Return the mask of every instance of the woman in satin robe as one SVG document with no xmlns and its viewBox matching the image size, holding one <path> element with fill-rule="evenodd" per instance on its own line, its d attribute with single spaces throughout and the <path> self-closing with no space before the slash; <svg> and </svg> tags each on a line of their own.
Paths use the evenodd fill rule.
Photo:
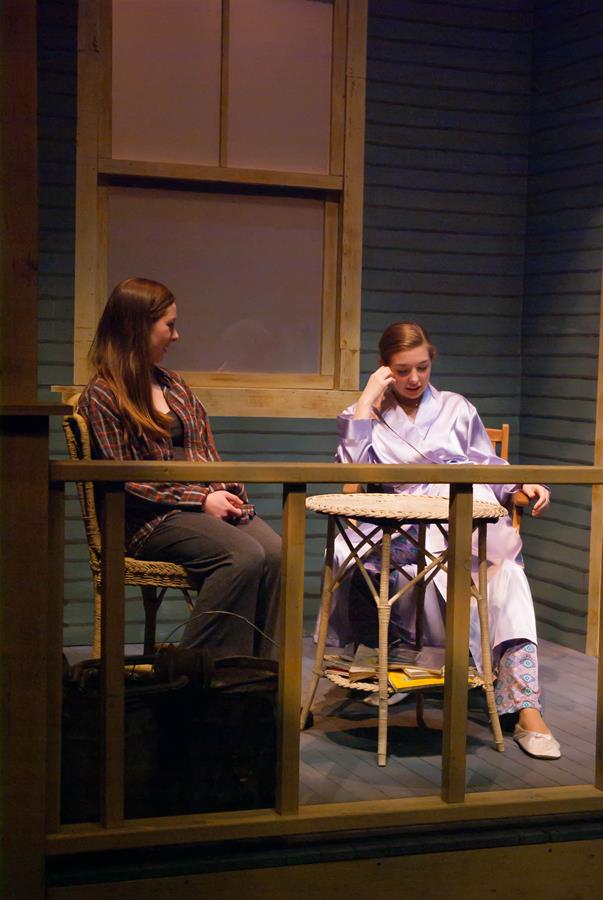
<svg viewBox="0 0 603 900">
<path fill-rule="evenodd" d="M 497 457 L 475 407 L 461 395 L 436 389 L 429 381 L 436 351 L 424 329 L 416 323 L 402 322 L 388 326 L 379 342 L 380 366 L 372 373 L 357 403 L 345 410 L 338 418 L 339 443 L 336 460 L 343 463 L 456 464 L 502 465 L 506 463 Z M 559 758 L 559 746 L 542 718 L 538 677 L 537 640 L 533 602 L 521 559 L 521 538 L 507 517 L 488 527 L 488 607 L 493 660 L 497 676 L 495 692 L 499 714 L 516 714 L 514 738 L 528 754 L 541 758 Z M 342 645 L 351 640 L 367 642 L 375 635 L 370 623 L 364 634 L 358 630 L 367 627 L 368 590 L 362 603 L 363 585 L 360 578 L 349 579 L 335 594 L 329 626 L 329 642 Z M 441 570 L 427 588 L 425 602 L 425 644 L 443 644 L 447 576 Z M 532 515 L 540 515 L 549 504 L 549 490 L 538 484 L 475 484 L 474 498 L 506 504 L 512 493 L 521 489 L 534 501 Z M 404 639 L 414 640 L 414 604 L 408 593 L 392 609 L 392 630 Z M 427 495 L 448 495 L 448 484 L 390 484 L 381 486 L 383 491 Z M 477 667 L 482 666 L 476 601 L 471 602 L 470 649 Z M 434 554 L 441 550 L 445 540 L 435 525 L 427 528 L 427 549 Z M 393 542 L 392 551 L 403 562 L 409 546 L 403 537 Z M 349 553 L 341 536 L 335 545 L 335 568 Z M 355 596 L 350 604 L 350 588 Z M 350 531 L 350 540 L 358 541 Z"/>
</svg>

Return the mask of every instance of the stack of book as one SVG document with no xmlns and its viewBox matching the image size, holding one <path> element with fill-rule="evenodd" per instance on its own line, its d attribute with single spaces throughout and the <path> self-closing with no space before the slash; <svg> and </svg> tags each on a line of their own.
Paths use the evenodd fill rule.
<svg viewBox="0 0 603 900">
<path fill-rule="evenodd" d="M 397 646 L 389 649 L 388 658 L 388 678 L 391 689 L 398 692 L 413 689 L 440 686 L 444 684 L 444 647 L 425 647 L 418 651 L 408 647 Z M 353 657 L 338 656 L 327 658 L 327 672 L 347 677 L 350 687 L 359 682 L 378 682 L 378 649 L 360 644 Z"/>
</svg>

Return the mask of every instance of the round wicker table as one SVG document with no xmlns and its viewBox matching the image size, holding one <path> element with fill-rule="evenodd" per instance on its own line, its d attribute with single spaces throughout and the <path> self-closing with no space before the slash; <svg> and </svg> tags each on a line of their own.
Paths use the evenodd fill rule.
<svg viewBox="0 0 603 900">
<path fill-rule="evenodd" d="M 422 647 L 422 624 L 425 587 L 440 569 L 447 571 L 448 548 L 436 556 L 426 549 L 426 526 L 436 526 L 447 539 L 445 528 L 448 522 L 449 500 L 445 497 L 384 493 L 356 493 L 352 494 L 326 494 L 309 497 L 305 502 L 308 509 L 328 516 L 327 546 L 325 559 L 318 639 L 310 689 L 302 709 L 301 726 L 303 730 L 314 698 L 319 679 L 326 676 L 325 651 L 332 596 L 343 580 L 355 567 L 359 569 L 376 604 L 379 624 L 378 665 L 378 691 L 379 695 L 378 764 L 385 765 L 387 760 L 388 678 L 388 632 L 392 605 L 416 585 L 416 649 Z M 499 504 L 474 499 L 472 514 L 473 528 L 478 530 L 479 577 L 477 585 L 472 584 L 471 592 L 477 602 L 480 623 L 482 658 L 482 677 L 494 739 L 498 750 L 504 750 L 504 743 L 496 709 L 493 686 L 492 661 L 488 623 L 487 596 L 486 526 L 509 513 Z M 404 530 L 408 540 L 416 546 L 416 573 L 398 565 L 391 557 L 392 536 Z M 369 554 L 374 557 L 376 551 L 380 556 L 379 591 L 374 585 L 363 562 Z M 341 535 L 349 551 L 342 564 L 334 571 L 334 544 L 337 531 Z M 394 568 L 407 580 L 403 587 L 390 594 L 390 572 Z M 406 529 L 410 525 L 417 525 L 418 535 L 417 539 Z M 422 698 L 420 690 L 416 693 L 418 715 Z M 374 526 L 368 530 L 359 528 L 358 522 Z"/>
</svg>

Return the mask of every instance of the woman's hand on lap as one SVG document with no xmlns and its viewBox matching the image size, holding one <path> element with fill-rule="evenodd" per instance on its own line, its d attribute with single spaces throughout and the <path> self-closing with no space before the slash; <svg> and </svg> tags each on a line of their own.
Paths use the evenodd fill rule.
<svg viewBox="0 0 603 900">
<path fill-rule="evenodd" d="M 202 510 L 207 514 L 220 519 L 236 518 L 240 518 L 242 514 L 241 507 L 243 506 L 243 502 L 240 497 L 225 490 L 221 490 L 208 493 Z"/>
<path fill-rule="evenodd" d="M 536 501 L 532 509 L 532 516 L 538 516 L 543 513 L 550 504 L 550 492 L 544 485 L 538 484 L 522 484 L 522 490 L 530 500 L 535 499 Z"/>
</svg>

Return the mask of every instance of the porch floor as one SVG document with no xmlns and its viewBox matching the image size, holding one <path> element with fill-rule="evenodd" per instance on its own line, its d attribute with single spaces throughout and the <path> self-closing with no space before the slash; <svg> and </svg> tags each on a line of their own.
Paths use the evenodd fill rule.
<svg viewBox="0 0 603 900">
<path fill-rule="evenodd" d="M 377 708 L 369 707 L 349 691 L 321 678 L 314 706 L 314 725 L 301 735 L 301 802 L 307 804 L 407 797 L 438 794 L 441 781 L 442 697 L 435 695 L 425 701 L 426 730 L 417 726 L 413 696 L 389 708 L 388 759 L 386 767 L 378 767 L 376 759 L 377 739 Z M 562 756 L 559 760 L 537 760 L 526 755 L 508 735 L 505 739 L 505 753 L 496 752 L 489 726 L 482 690 L 470 691 L 467 757 L 467 790 L 471 792 L 593 783 L 594 773 L 597 659 L 541 639 L 539 643 L 539 666 L 546 722 L 561 744 Z M 309 682 L 314 649 L 310 638 L 304 640 L 304 688 Z"/>
<path fill-rule="evenodd" d="M 389 709 L 388 758 L 386 767 L 377 766 L 377 708 L 365 705 L 360 696 L 321 678 L 313 708 L 314 725 L 301 734 L 300 783 L 300 802 L 304 804 L 399 798 L 438 794 L 441 781 L 442 693 L 425 698 L 425 729 L 417 726 L 413 695 Z M 467 761 L 467 790 L 471 792 L 593 783 L 594 779 L 597 659 L 541 639 L 539 643 L 540 680 L 544 690 L 544 713 L 546 721 L 561 745 L 562 757 L 558 760 L 538 760 L 528 757 L 507 734 L 504 753 L 496 752 L 487 717 L 483 692 L 479 688 L 469 693 Z M 314 650 L 311 638 L 304 638 L 302 692 L 309 683 Z M 90 648 L 73 647 L 64 649 L 71 663 L 90 656 Z M 140 646 L 127 645 L 126 653 L 141 653 Z"/>
</svg>

